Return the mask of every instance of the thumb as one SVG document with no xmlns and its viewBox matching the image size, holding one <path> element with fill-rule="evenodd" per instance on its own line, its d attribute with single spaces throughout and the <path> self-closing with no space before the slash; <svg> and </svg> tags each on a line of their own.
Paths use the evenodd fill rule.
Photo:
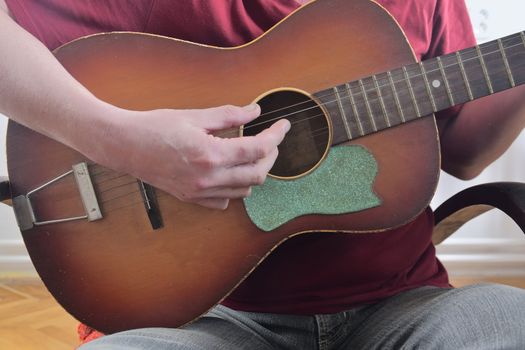
<svg viewBox="0 0 525 350">
<path fill-rule="evenodd" d="M 200 126 L 210 131 L 221 130 L 235 127 L 239 127 L 257 118 L 260 114 L 261 110 L 259 104 L 251 104 L 243 107 L 228 105 L 201 110 L 201 112 L 195 120 L 198 124 Z"/>
</svg>

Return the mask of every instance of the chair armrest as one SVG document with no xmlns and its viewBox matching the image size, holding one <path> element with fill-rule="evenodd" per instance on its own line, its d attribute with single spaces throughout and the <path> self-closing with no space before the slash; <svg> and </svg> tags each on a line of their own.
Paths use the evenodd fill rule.
<svg viewBox="0 0 525 350">
<path fill-rule="evenodd" d="M 0 176 L 0 202 L 2 202 L 6 204 L 11 205 L 11 193 L 10 191 L 8 178 L 3 176 Z"/>
<path fill-rule="evenodd" d="M 469 220 L 491 209 L 496 208 L 501 210 L 513 219 L 525 234 L 525 183 L 511 182 L 495 182 L 474 186 L 466 189 L 453 196 L 438 207 L 435 212 L 435 225 L 432 240 L 435 245 L 439 244 Z"/>
</svg>

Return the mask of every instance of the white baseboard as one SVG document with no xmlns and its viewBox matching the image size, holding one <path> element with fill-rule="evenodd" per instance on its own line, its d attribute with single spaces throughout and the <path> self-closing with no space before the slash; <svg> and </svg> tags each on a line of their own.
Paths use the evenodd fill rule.
<svg viewBox="0 0 525 350">
<path fill-rule="evenodd" d="M 17 277 L 36 277 L 37 274 L 33 266 L 24 244 L 22 240 L 0 240 L 0 277 L 4 278 Z"/>
<path fill-rule="evenodd" d="M 460 277 L 464 276 L 473 277 L 495 276 L 500 277 L 525 277 L 525 241 L 520 236 L 519 239 L 456 239 L 449 242 L 445 242 L 437 248 L 438 256 L 446 267 L 452 277 Z"/>
</svg>

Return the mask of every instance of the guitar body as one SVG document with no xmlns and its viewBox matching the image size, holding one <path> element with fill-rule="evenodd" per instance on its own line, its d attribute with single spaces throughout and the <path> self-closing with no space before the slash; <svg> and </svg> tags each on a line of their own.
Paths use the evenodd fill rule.
<svg viewBox="0 0 525 350">
<path fill-rule="evenodd" d="M 133 185 L 134 193 L 118 193 L 118 185 L 125 189 L 134 179 L 107 171 L 92 176 L 104 219 L 91 222 L 83 220 L 32 227 L 21 232 L 35 267 L 49 290 L 63 307 L 79 320 L 101 331 L 108 333 L 134 328 L 155 326 L 176 327 L 194 320 L 225 297 L 274 249 L 285 240 L 300 233 L 321 231 L 362 233 L 385 230 L 407 223 L 427 206 L 435 190 L 439 169 L 439 145 L 434 117 L 428 117 L 351 141 L 351 145 L 361 145 L 373 155 L 379 169 L 372 188 L 382 202 L 379 206 L 349 214 L 300 216 L 269 232 L 257 228 L 248 216 L 242 200 L 233 200 L 225 212 L 183 203 L 157 190 L 157 203 L 162 213 L 163 228 L 153 230 L 137 185 Z M 227 104 L 245 105 L 274 88 L 291 87 L 311 93 L 339 84 L 416 61 L 407 40 L 390 15 L 374 2 L 363 0 L 314 1 L 292 14 L 260 38 L 241 47 L 224 49 L 200 45 L 152 35 L 123 33 L 97 35 L 75 41 L 58 49 L 55 55 L 70 73 L 98 97 L 120 107 L 141 110 L 164 108 L 202 108 Z M 83 156 L 59 143 L 10 121 L 7 138 L 8 165 L 13 197 L 26 194 L 33 189 L 71 169 L 72 164 L 87 161 Z M 31 200 L 39 218 L 56 218 L 79 215 L 83 210 L 74 179 L 66 177 L 36 194 Z"/>
</svg>

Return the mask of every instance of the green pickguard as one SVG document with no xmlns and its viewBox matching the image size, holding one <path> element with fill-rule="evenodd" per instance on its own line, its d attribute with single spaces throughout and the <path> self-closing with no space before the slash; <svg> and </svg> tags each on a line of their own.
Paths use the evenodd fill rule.
<svg viewBox="0 0 525 350">
<path fill-rule="evenodd" d="M 340 146 L 331 148 L 327 157 L 319 167 L 305 176 L 290 180 L 285 180 L 268 177 L 263 185 L 253 187 L 251 196 L 244 199 L 244 203 L 248 214 L 254 224 L 263 231 L 271 231 L 299 216 L 311 214 L 339 214 L 355 212 L 381 205 L 381 200 L 374 194 L 372 186 L 377 172 L 377 164 L 373 156 L 364 147 L 352 145 L 350 146 Z"/>
</svg>

